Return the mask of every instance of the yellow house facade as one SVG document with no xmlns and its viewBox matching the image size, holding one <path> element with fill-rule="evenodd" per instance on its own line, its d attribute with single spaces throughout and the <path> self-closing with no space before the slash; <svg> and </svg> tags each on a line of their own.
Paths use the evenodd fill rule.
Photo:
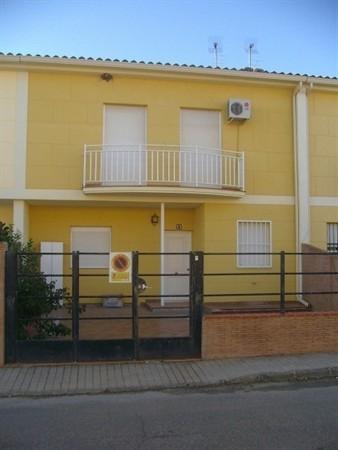
<svg viewBox="0 0 338 450">
<path fill-rule="evenodd" d="M 41 250 L 67 253 L 76 250 L 91 252 L 125 251 L 154 252 L 184 252 L 199 250 L 206 252 L 298 252 L 302 243 L 311 243 L 325 249 L 338 243 L 338 84 L 336 79 L 235 70 L 85 59 L 0 55 L 0 221 L 12 223 L 25 239 L 31 238 Z M 206 269 L 212 271 L 261 270 L 265 272 L 278 270 L 278 257 L 260 255 L 224 256 L 217 259 L 210 256 L 205 259 Z M 168 261 L 159 255 L 144 257 L 141 272 L 163 272 L 173 267 L 180 271 L 186 269 L 180 259 Z M 252 292 L 274 291 L 275 278 L 258 277 L 242 283 L 242 289 Z M 89 271 L 105 270 L 105 262 L 93 255 L 83 259 L 82 270 Z M 157 279 L 152 282 L 152 293 L 175 294 L 174 283 L 163 284 Z M 220 279 L 207 279 L 206 290 L 216 292 L 223 289 Z M 97 290 L 88 276 L 81 287 L 89 292 Z M 61 263 L 65 272 L 71 270 L 70 257 L 64 256 Z M 228 292 L 236 291 L 236 279 L 228 282 Z M 103 282 L 99 292 L 111 292 L 111 286 Z M 293 258 L 289 266 L 294 269 L 298 263 Z M 248 108 L 248 117 L 240 110 Z M 120 292 L 126 292 L 128 288 L 122 285 Z"/>
</svg>

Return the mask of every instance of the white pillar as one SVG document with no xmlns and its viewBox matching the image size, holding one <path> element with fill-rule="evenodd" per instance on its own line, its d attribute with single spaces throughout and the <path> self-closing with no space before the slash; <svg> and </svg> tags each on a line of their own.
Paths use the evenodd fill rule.
<svg viewBox="0 0 338 450">
<path fill-rule="evenodd" d="M 23 242 L 27 242 L 29 235 L 29 211 L 28 206 L 26 202 L 22 200 L 14 200 L 13 205 L 13 223 L 14 231 L 18 231 L 21 233 Z"/>
</svg>

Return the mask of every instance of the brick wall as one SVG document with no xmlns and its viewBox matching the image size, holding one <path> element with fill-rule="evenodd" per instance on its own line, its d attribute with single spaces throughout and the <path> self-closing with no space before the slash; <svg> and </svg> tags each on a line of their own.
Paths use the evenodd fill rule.
<svg viewBox="0 0 338 450">
<path fill-rule="evenodd" d="M 4 242 L 0 242 L 0 367 L 4 366 L 5 356 L 5 252 L 8 246 Z"/>
<path fill-rule="evenodd" d="M 303 253 L 302 258 L 302 271 L 305 273 L 302 278 L 302 292 L 326 292 L 330 291 L 334 292 L 338 292 L 338 276 L 334 274 L 322 275 L 313 274 L 315 272 L 338 272 L 338 256 L 329 253 L 321 249 L 307 244 L 302 244 L 302 251 Z M 303 298 L 311 303 L 313 311 L 338 311 L 338 294 L 320 294 L 308 295 L 304 294 Z M 307 256 L 306 253 L 313 253 Z M 307 272 L 312 274 L 307 275 L 306 275 Z"/>
<path fill-rule="evenodd" d="M 237 357 L 267 355 L 295 354 L 317 352 L 338 352 L 338 312 L 305 312 L 303 313 L 262 313 L 225 315 L 206 315 L 203 319 L 202 346 L 202 358 L 207 359 L 212 359 L 228 357 Z"/>
</svg>

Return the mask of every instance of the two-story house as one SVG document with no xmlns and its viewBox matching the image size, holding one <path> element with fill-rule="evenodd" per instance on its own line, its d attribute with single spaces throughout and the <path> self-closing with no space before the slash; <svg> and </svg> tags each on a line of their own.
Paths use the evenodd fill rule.
<svg viewBox="0 0 338 450">
<path fill-rule="evenodd" d="M 0 58 L 0 220 L 10 223 L 27 239 L 32 238 L 44 251 L 65 252 L 76 250 L 95 252 L 138 250 L 142 252 L 187 252 L 193 249 L 208 252 L 254 252 L 263 253 L 300 250 L 301 243 L 308 242 L 323 248 L 338 245 L 338 80 L 328 78 L 239 70 L 94 59 L 2 54 Z M 273 256 L 261 255 L 238 255 L 222 262 L 232 270 L 237 268 L 273 270 Z M 187 270 L 186 257 L 174 255 L 168 258 L 158 256 L 145 265 L 146 269 L 181 272 Z M 178 277 L 162 282 L 162 293 L 168 295 L 186 291 L 188 279 Z M 99 254 L 82 257 L 81 268 L 100 269 L 106 267 L 107 260 Z M 248 284 L 245 288 L 261 290 L 274 280 L 258 278 L 254 287 Z M 58 263 L 66 270 L 71 260 L 65 256 Z M 209 268 L 213 269 L 220 263 L 210 259 Z M 207 281 L 216 287 L 219 279 Z"/>
</svg>

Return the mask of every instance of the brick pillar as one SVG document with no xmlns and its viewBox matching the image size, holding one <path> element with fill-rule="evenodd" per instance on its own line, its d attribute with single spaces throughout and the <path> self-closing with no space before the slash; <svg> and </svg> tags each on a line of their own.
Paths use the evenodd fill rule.
<svg viewBox="0 0 338 450">
<path fill-rule="evenodd" d="M 5 253 L 7 249 L 7 243 L 3 242 L 0 242 L 0 367 L 4 366 L 5 360 Z"/>
</svg>

